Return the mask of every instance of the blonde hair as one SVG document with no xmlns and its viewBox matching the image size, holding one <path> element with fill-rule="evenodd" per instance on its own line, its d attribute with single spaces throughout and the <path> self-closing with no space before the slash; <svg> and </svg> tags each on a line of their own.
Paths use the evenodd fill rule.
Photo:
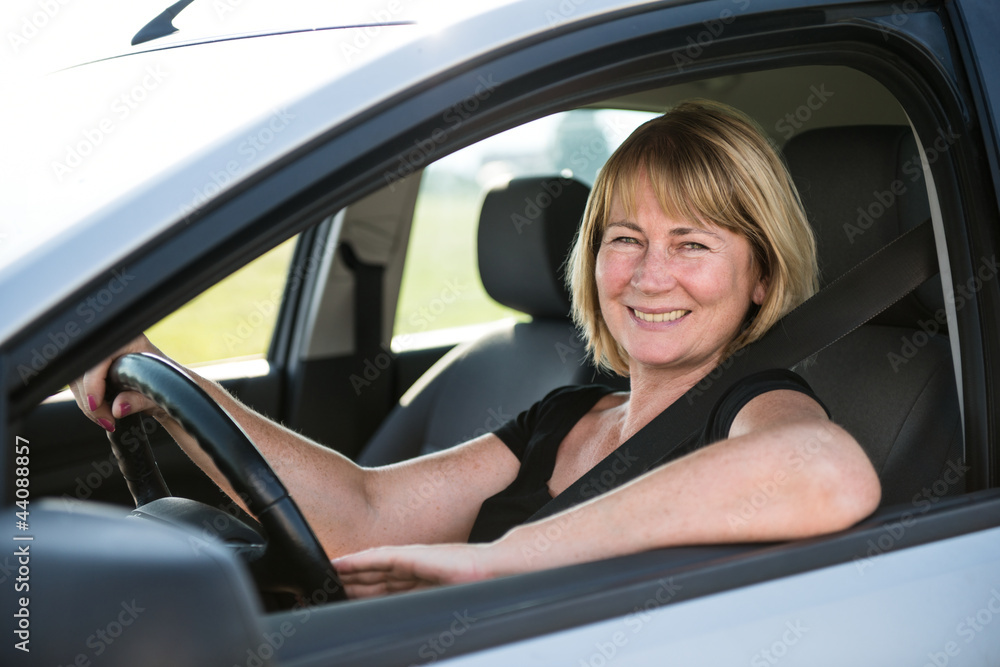
<svg viewBox="0 0 1000 667">
<path fill-rule="evenodd" d="M 595 364 L 627 376 L 629 357 L 609 331 L 600 311 L 595 276 L 596 256 L 616 195 L 629 216 L 634 214 L 641 174 L 646 174 L 665 215 L 702 225 L 709 223 L 741 235 L 748 240 L 752 250 L 752 265 L 767 288 L 764 299 L 755 315 L 748 302 L 748 320 L 724 352 L 724 358 L 759 338 L 780 318 L 818 290 L 815 241 L 795 187 L 781 158 L 755 122 L 734 108 L 712 101 L 693 99 L 638 127 L 620 146 L 601 169 L 588 200 L 584 218 L 569 259 L 568 277 L 574 322 L 582 329 Z"/>
</svg>

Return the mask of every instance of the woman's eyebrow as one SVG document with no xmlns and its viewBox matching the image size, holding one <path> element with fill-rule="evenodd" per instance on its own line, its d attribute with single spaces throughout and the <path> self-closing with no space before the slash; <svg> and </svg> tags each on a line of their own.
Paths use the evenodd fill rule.
<svg viewBox="0 0 1000 667">
<path fill-rule="evenodd" d="M 684 236 L 692 234 L 706 234 L 718 238 L 719 235 L 705 228 L 695 227 L 678 227 L 670 230 L 670 236 Z"/>
<path fill-rule="evenodd" d="M 702 227 L 675 227 L 670 230 L 669 235 L 676 237 L 685 236 L 693 234 L 704 234 L 719 238 L 718 234 Z M 641 234 L 645 231 L 637 224 L 630 221 L 617 221 L 613 222 L 609 222 L 605 228 L 605 231 L 609 230 L 614 227 L 623 227 Z"/>
<path fill-rule="evenodd" d="M 607 230 L 613 227 L 624 227 L 633 231 L 641 233 L 643 231 L 639 225 L 633 222 L 627 221 L 617 221 L 608 223 L 604 230 Z"/>
</svg>

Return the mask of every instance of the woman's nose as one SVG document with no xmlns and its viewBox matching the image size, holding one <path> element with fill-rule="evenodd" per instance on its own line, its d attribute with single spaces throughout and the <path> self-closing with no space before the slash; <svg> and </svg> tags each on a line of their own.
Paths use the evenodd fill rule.
<svg viewBox="0 0 1000 667">
<path fill-rule="evenodd" d="M 677 283 L 675 273 L 674 258 L 664 249 L 649 248 L 633 271 L 632 286 L 644 294 L 656 294 L 669 291 L 675 287 Z"/>
</svg>

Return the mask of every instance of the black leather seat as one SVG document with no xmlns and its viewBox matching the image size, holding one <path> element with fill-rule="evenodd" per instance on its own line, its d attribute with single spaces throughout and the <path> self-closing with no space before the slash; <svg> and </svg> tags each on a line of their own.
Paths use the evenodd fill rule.
<svg viewBox="0 0 1000 667">
<path fill-rule="evenodd" d="M 589 190 L 576 180 L 556 178 L 521 178 L 487 194 L 482 209 L 478 238 L 478 255 L 481 278 L 488 293 L 499 302 L 532 316 L 531 322 L 514 324 L 450 351 L 405 394 L 357 459 L 362 465 L 380 465 L 443 449 L 490 431 L 527 408 L 551 390 L 564 385 L 596 381 L 597 371 L 588 363 L 583 345 L 569 318 L 569 299 L 563 280 L 562 267 L 582 216 Z"/>
<path fill-rule="evenodd" d="M 946 469 L 959 470 L 962 462 L 962 430 L 949 341 L 944 323 L 944 304 L 940 280 L 935 277 L 866 325 L 815 356 L 812 361 L 797 368 L 831 410 L 835 420 L 849 430 L 867 451 L 878 471 L 883 487 L 882 504 L 911 503 L 928 489 L 936 497 L 962 492 L 965 485 Z M 901 126 L 862 126 L 813 130 L 792 138 L 783 151 L 817 236 L 822 284 L 826 284 L 891 240 L 929 218 L 929 205 L 917 148 L 909 128 Z"/>
</svg>

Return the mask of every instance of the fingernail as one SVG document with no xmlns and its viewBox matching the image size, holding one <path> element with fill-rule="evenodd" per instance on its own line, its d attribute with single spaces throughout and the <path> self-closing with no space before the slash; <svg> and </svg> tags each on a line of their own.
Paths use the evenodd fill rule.
<svg viewBox="0 0 1000 667">
<path fill-rule="evenodd" d="M 88 395 L 87 397 L 90 410 L 90 411 L 94 411 L 98 408 L 96 400 L 92 395 Z"/>
<path fill-rule="evenodd" d="M 115 432 L 115 425 L 107 419 L 102 418 L 98 418 L 98 422 L 100 426 L 109 432 Z"/>
<path fill-rule="evenodd" d="M 120 406 L 120 413 L 122 417 L 126 416 L 131 412 L 132 408 L 130 404 L 126 402 L 122 402 Z"/>
</svg>

